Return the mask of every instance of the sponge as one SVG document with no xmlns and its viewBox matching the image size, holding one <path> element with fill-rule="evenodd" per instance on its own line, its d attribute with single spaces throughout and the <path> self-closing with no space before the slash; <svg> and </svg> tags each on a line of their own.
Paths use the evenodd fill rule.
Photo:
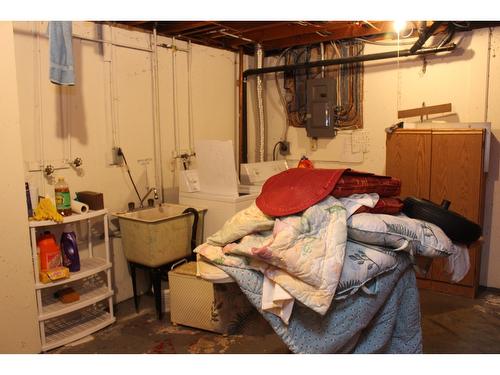
<svg viewBox="0 0 500 375">
<path fill-rule="evenodd" d="M 80 295 L 72 288 L 71 287 L 67 287 L 67 288 L 62 289 L 54 293 L 54 296 L 59 299 L 62 303 L 71 303 L 79 300 L 80 299 Z"/>
</svg>

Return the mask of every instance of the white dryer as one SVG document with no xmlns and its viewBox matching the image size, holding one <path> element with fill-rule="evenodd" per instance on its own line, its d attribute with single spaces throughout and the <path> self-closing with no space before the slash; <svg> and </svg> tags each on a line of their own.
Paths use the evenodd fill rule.
<svg viewBox="0 0 500 375">
<path fill-rule="evenodd" d="M 195 144 L 197 169 L 186 171 L 180 174 L 179 185 L 179 203 L 199 208 L 206 208 L 203 227 L 203 241 L 220 229 L 226 221 L 239 211 L 251 205 L 258 195 L 258 192 L 249 194 L 237 192 L 239 182 L 236 172 L 234 156 L 234 150 L 232 141 L 205 140 L 197 140 Z"/>
</svg>

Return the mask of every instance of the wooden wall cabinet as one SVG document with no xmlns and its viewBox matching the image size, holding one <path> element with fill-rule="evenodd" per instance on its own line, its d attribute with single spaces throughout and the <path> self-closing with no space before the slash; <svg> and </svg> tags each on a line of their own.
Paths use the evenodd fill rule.
<svg viewBox="0 0 500 375">
<path fill-rule="evenodd" d="M 485 177 L 483 165 L 485 129 L 399 129 L 387 136 L 386 147 L 386 174 L 401 179 L 401 199 L 410 196 L 426 199 L 438 204 L 444 199 L 451 201 L 450 209 L 481 225 L 483 216 L 484 181 Z M 449 275 L 445 272 L 446 259 L 433 259 L 428 275 L 417 275 L 419 287 L 475 298 L 479 282 L 481 243 L 481 239 L 469 246 L 471 267 L 465 278 L 457 283 L 451 283 Z M 418 262 L 426 262 L 421 258 Z"/>
</svg>

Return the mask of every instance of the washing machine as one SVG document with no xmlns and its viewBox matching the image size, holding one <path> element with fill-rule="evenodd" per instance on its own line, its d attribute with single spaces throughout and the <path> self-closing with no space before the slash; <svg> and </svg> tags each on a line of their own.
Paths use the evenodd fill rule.
<svg viewBox="0 0 500 375">
<path fill-rule="evenodd" d="M 196 146 L 197 170 L 183 171 L 179 177 L 179 203 L 197 208 L 207 209 L 204 218 L 203 241 L 220 229 L 228 219 L 238 212 L 250 206 L 260 193 L 262 185 L 266 179 L 272 175 L 288 168 L 285 161 L 243 164 L 241 165 L 242 177 L 245 183 L 240 185 L 236 171 L 234 159 L 234 152 L 232 141 L 197 141 Z"/>
</svg>

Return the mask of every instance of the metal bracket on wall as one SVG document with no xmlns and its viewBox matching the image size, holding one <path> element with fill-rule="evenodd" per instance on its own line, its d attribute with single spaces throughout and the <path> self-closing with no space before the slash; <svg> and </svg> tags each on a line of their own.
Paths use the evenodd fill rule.
<svg viewBox="0 0 500 375">
<path fill-rule="evenodd" d="M 52 173 L 56 170 L 65 169 L 70 169 L 70 163 L 66 160 L 46 160 L 42 161 L 27 161 L 26 163 L 28 172 L 44 171 L 48 175 Z M 53 171 L 49 173 L 46 171 Z"/>
</svg>

